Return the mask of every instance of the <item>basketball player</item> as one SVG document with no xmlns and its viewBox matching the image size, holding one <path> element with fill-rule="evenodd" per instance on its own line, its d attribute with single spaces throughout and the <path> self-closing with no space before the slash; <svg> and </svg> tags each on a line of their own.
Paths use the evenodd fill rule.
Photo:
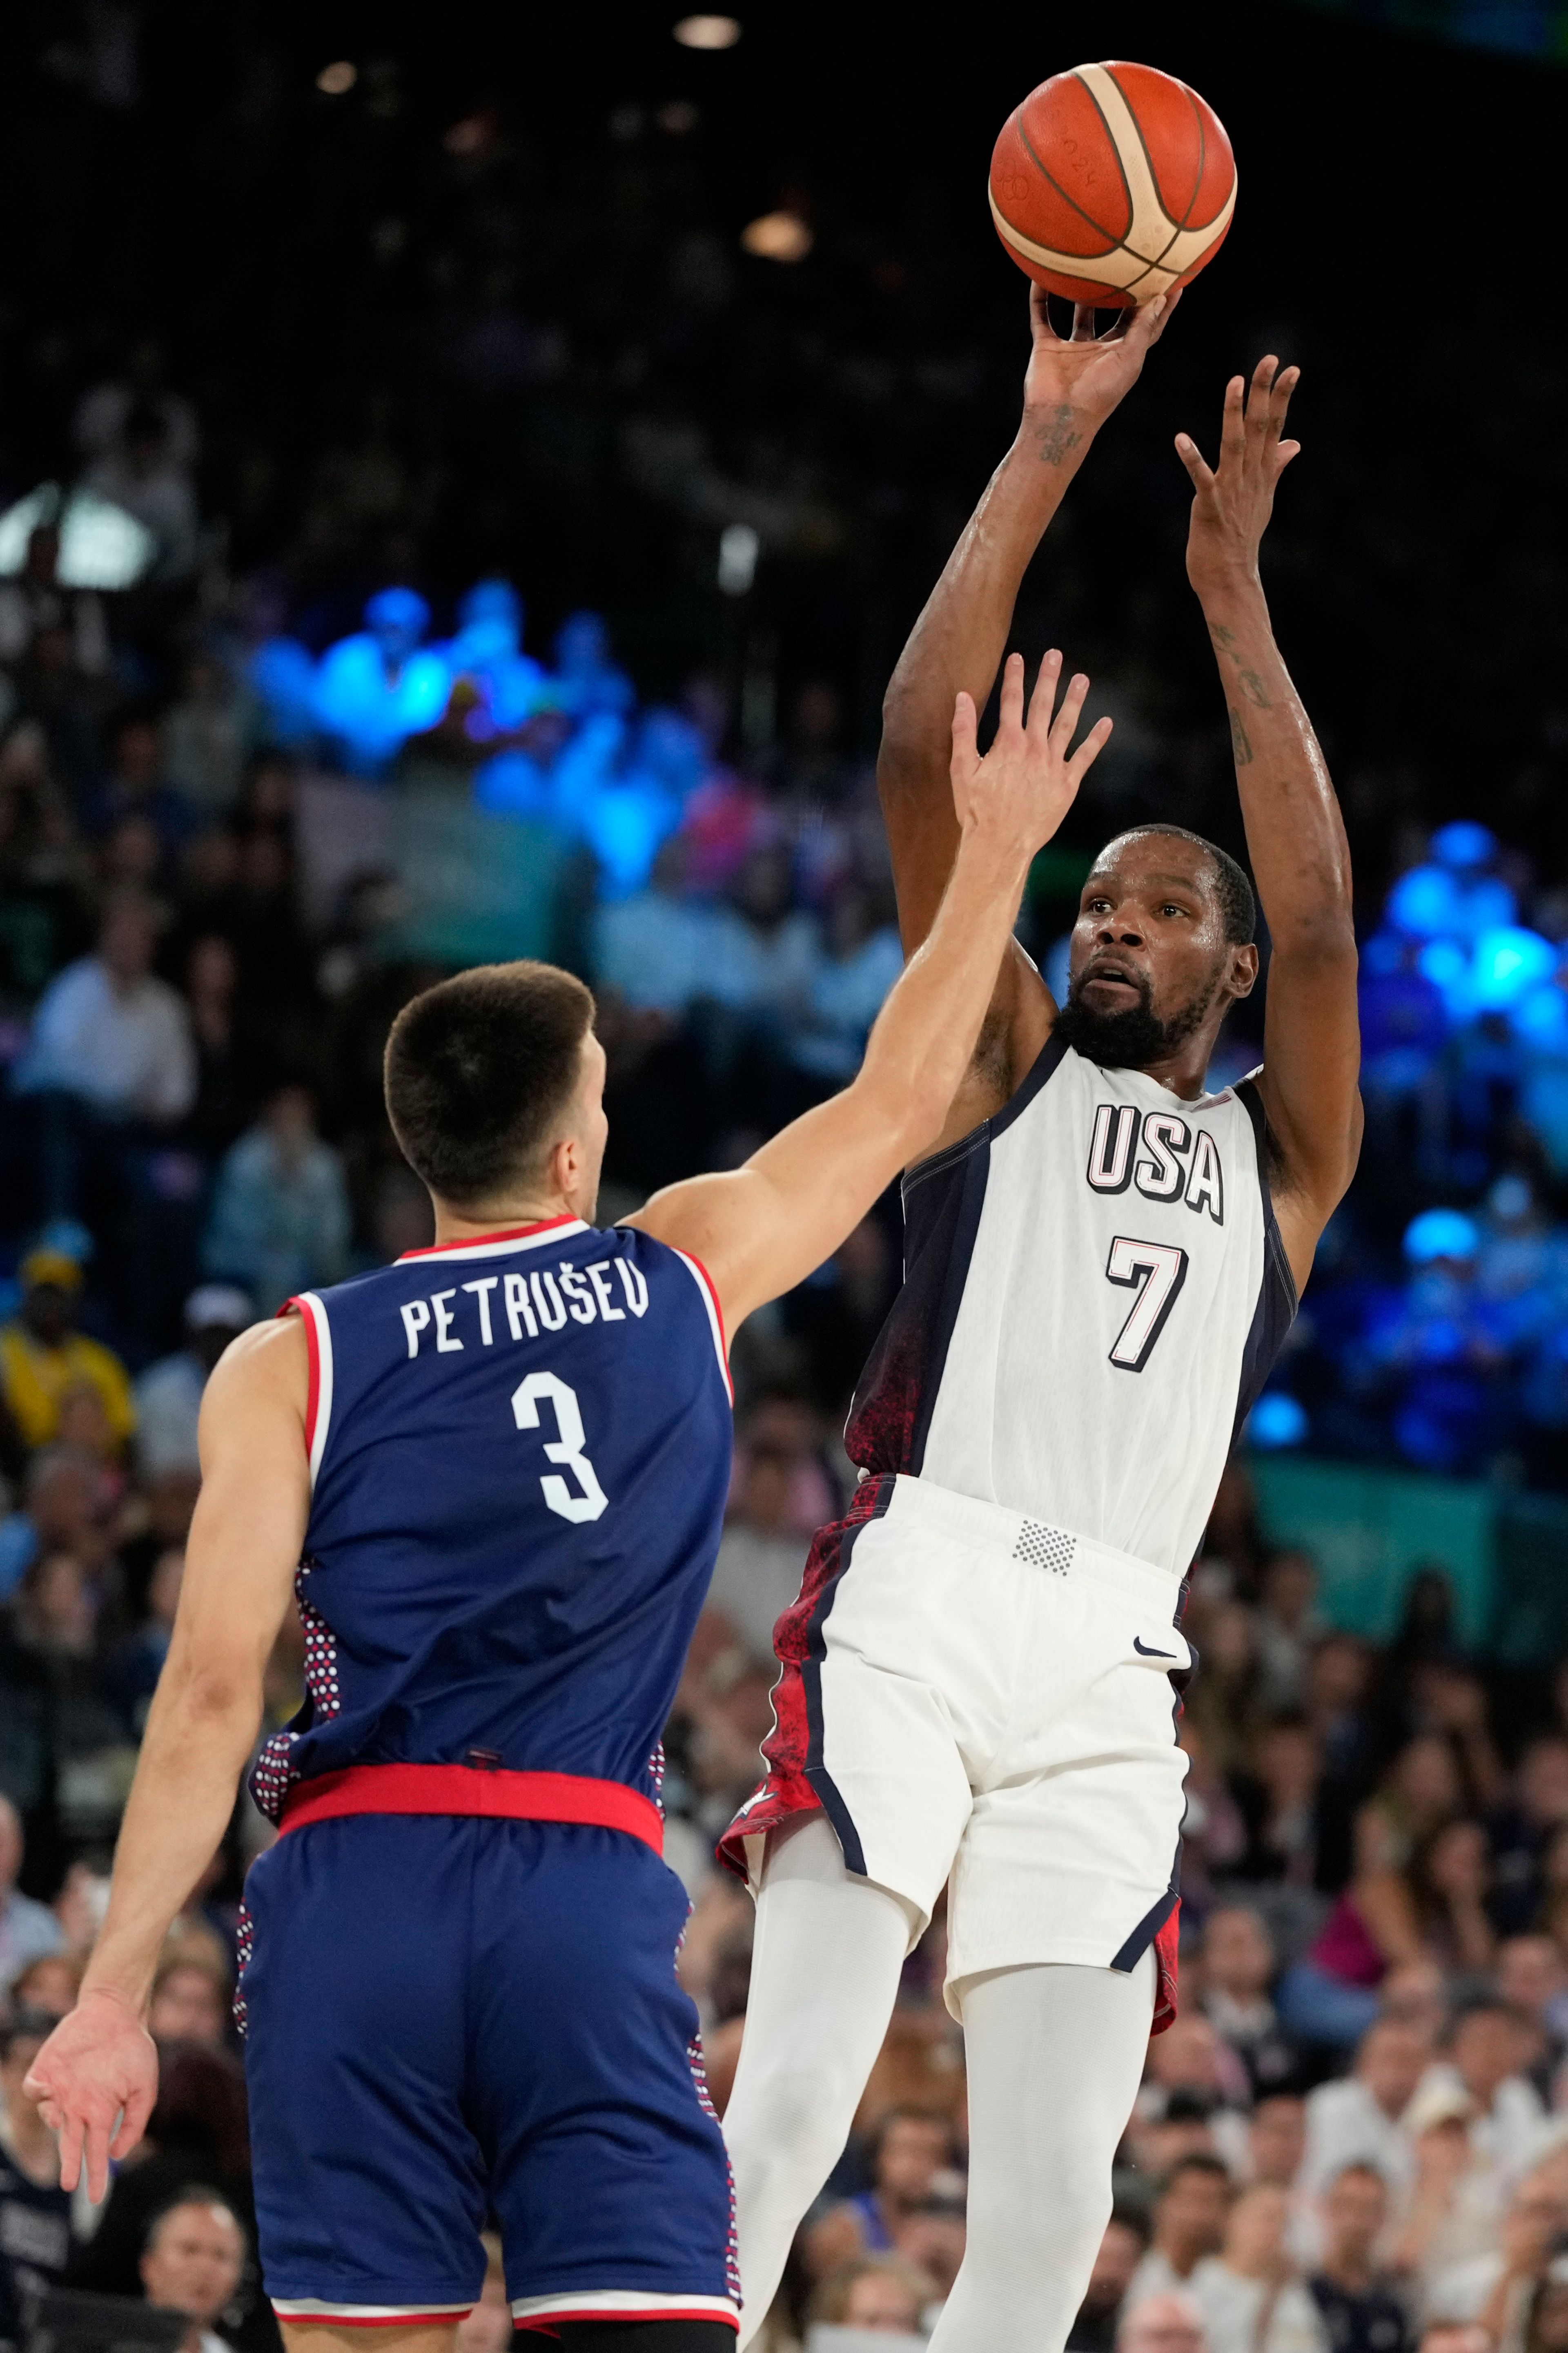
<svg viewBox="0 0 1568 2353">
<path fill-rule="evenodd" d="M 768 2307 L 797 2222 L 842 2149 L 910 1948 L 948 1884 L 947 2002 L 965 2028 L 972 2144 L 967 2257 L 932 2340 L 933 2353 L 1050 2353 L 1064 2343 L 1110 2210 L 1110 2160 L 1134 2099 L 1150 2030 L 1172 2018 L 1183 1776 L 1169 1678 L 1191 1664 L 1178 1625 L 1184 1586 L 1232 1441 L 1289 1327 L 1321 1230 L 1352 1176 L 1360 1140 L 1354 949 L 1347 846 L 1324 762 L 1273 638 L 1257 565 L 1278 479 L 1298 446 L 1280 438 L 1296 374 L 1270 358 L 1227 388 L 1216 471 L 1184 435 L 1176 445 L 1194 488 L 1187 554 L 1227 698 L 1244 825 L 1272 943 L 1262 1072 L 1211 1093 L 1205 1077 L 1226 1011 L 1258 979 L 1251 885 L 1228 856 L 1180 828 L 1142 827 L 1106 846 L 1082 890 L 1063 1008 L 1010 943 L 975 1058 L 935 1149 L 905 1175 L 906 1279 L 862 1378 L 847 1434 L 862 1482 L 847 1520 L 817 1536 L 799 1601 L 781 1619 L 769 1778 L 727 1833 L 724 1856 L 760 1889 L 745 2039 L 725 2124 L 736 2177 L 746 2339 Z M 1037 298 L 1022 426 L 918 623 L 888 691 L 879 773 L 908 953 L 926 937 L 957 842 L 942 783 L 945 714 L 958 691 L 983 704 L 1001 659 L 1021 577 L 1065 490 L 1169 315 L 1158 301 L 1102 343 L 1086 313 L 1061 342 Z"/>
<path fill-rule="evenodd" d="M 586 2353 L 700 2353 L 732 2341 L 738 2311 L 727 2157 L 701 2083 L 695 2014 L 673 1971 L 686 1896 L 661 1858 L 658 1744 L 710 1572 L 727 1493 L 732 1433 L 723 1330 L 821 1263 L 941 1124 L 972 1056 L 1028 869 L 1110 731 L 1103 721 L 1070 751 L 1088 682 L 1075 678 L 1053 718 L 1059 659 L 1050 659 L 1025 722 L 1022 662 L 1009 670 L 999 736 L 983 762 L 968 699 L 951 723 L 957 856 L 929 938 L 889 998 L 855 1083 L 773 1139 L 742 1170 L 678 1185 L 612 1232 L 591 1225 L 606 1131 L 589 992 L 551 966 L 515 964 L 462 975 L 416 997 L 393 1026 L 384 1076 L 392 1127 L 435 1201 L 436 1244 L 318 1296 L 235 1341 L 212 1377 L 202 1415 L 203 1482 L 176 1625 L 124 1820 L 109 1915 L 77 2009 L 39 2053 L 29 2076 L 63 2142 L 63 2181 L 103 2194 L 107 2160 L 133 2147 L 153 2103 L 157 2068 L 142 2021 L 164 1934 L 223 1834 L 261 1715 L 264 1667 L 293 1593 L 306 1628 L 306 1708 L 262 1747 L 250 1786 L 283 1834 L 249 1874 L 241 1986 L 263 2275 L 293 2353 L 328 2353 L 372 2327 L 391 2353 L 447 2353 L 485 2275 L 482 2224 L 499 2213 L 514 2317 Z"/>
</svg>

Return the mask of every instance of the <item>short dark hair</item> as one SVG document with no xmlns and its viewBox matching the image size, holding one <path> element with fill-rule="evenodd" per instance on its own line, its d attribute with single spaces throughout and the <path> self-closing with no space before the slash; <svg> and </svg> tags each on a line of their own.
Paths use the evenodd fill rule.
<svg viewBox="0 0 1568 2353">
<path fill-rule="evenodd" d="M 410 1165 L 435 1195 L 456 1205 L 480 1202 L 506 1182 L 530 1172 L 576 1085 L 581 1049 L 594 1019 L 595 1001 L 589 989 L 571 974 L 542 962 L 522 961 L 472 968 L 425 991 L 405 1007 L 392 1026 L 384 1055 L 384 1101 L 396 1141 Z"/>
<path fill-rule="evenodd" d="M 1232 2179 L 1230 2168 L 1219 2156 L 1201 2151 L 1193 2151 L 1175 2158 L 1158 2184 L 1158 2196 L 1164 2197 L 1184 2175 L 1195 2174 L 1209 2178 L 1219 2178 L 1228 2186 Z"/>
<path fill-rule="evenodd" d="M 1253 886 L 1245 871 L 1236 860 L 1217 845 L 1190 828 L 1176 824 L 1160 822 L 1128 828 L 1131 835 L 1162 834 L 1180 839 L 1203 849 L 1214 868 L 1216 893 L 1224 923 L 1226 940 L 1232 944 L 1247 944 L 1255 939 L 1258 909 Z"/>
</svg>

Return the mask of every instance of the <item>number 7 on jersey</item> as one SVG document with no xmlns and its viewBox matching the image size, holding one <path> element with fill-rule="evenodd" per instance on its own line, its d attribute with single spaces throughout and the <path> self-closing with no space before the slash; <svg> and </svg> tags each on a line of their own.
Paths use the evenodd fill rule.
<svg viewBox="0 0 1568 2353">
<path fill-rule="evenodd" d="M 1137 1290 L 1138 1295 L 1109 1352 L 1111 1364 L 1139 1373 L 1145 1366 L 1184 1282 L 1189 1254 L 1179 1247 L 1118 1236 L 1111 1244 L 1106 1270 L 1107 1279 L 1120 1286 Z"/>
</svg>

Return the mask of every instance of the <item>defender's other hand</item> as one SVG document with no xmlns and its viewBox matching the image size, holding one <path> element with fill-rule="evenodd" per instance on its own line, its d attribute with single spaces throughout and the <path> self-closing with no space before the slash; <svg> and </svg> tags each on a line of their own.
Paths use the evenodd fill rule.
<svg viewBox="0 0 1568 2353">
<path fill-rule="evenodd" d="M 84 1993 L 76 2009 L 59 2022 L 37 2053 L 24 2086 L 37 2102 L 44 2123 L 59 2137 L 62 2189 L 73 2191 L 85 2172 L 89 2197 L 97 2203 L 107 2194 L 109 2159 L 126 2157 L 141 2137 L 158 2093 L 158 2063 L 155 2046 L 138 2016 L 118 1995 L 100 1991 Z"/>
<path fill-rule="evenodd" d="M 1025 431 L 1044 461 L 1058 463 L 1095 432 L 1136 382 L 1148 353 L 1163 333 L 1180 298 L 1180 290 L 1128 311 L 1111 332 L 1097 339 L 1093 307 L 1077 304 L 1071 338 L 1059 337 L 1051 325 L 1045 290 L 1035 285 L 1031 290 L 1032 351 L 1025 383 Z"/>
<path fill-rule="evenodd" d="M 977 712 L 973 697 L 963 691 L 957 695 L 952 723 L 952 779 L 956 814 L 964 835 L 982 833 L 1008 853 L 1028 860 L 1054 835 L 1087 773 L 1111 733 L 1112 720 L 1101 717 L 1074 753 L 1070 748 L 1090 681 L 1082 673 L 1074 675 L 1053 718 L 1063 657 L 1053 649 L 1042 660 L 1026 722 L 1023 657 L 1010 654 L 1003 674 L 998 728 L 988 753 L 982 759 L 977 747 Z"/>
<path fill-rule="evenodd" d="M 1298 441 L 1281 439 L 1290 397 L 1300 377 L 1297 366 L 1283 367 L 1271 353 L 1259 361 L 1249 388 L 1238 375 L 1226 388 L 1219 467 L 1212 471 L 1188 435 L 1177 435 L 1175 448 L 1194 486 L 1186 558 L 1189 579 L 1199 595 L 1256 580 L 1260 540 L 1271 516 L 1276 484 L 1301 447 Z"/>
</svg>

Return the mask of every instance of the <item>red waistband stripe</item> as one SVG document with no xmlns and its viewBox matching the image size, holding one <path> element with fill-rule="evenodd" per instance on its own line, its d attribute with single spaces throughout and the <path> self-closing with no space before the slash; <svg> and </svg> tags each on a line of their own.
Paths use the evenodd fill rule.
<svg viewBox="0 0 1568 2353">
<path fill-rule="evenodd" d="M 513 1771 L 450 1764 L 376 1764 L 352 1767 L 297 1783 L 285 1799 L 279 1831 L 285 1833 L 316 1821 L 361 1814 L 441 1815 L 550 1821 L 615 1829 L 639 1839 L 662 1856 L 664 1824 L 659 1809 L 645 1795 L 617 1782 L 562 1773 Z"/>
</svg>

